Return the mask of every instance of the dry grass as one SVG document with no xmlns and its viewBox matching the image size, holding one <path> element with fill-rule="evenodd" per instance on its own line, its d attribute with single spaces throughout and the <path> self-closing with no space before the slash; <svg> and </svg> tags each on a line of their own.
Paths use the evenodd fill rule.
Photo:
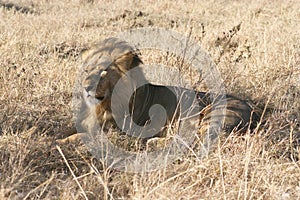
<svg viewBox="0 0 300 200">
<path fill-rule="evenodd" d="M 245 3 L 241 1 L 204 1 L 191 3 L 162 1 L 149 3 L 124 1 L 116 3 L 108 1 L 82 0 L 57 1 L 38 0 L 7 1 L 0 1 L 0 128 L 0 199 L 90 199 L 300 199 L 300 191 L 299 139 L 300 133 L 300 62 L 300 5 L 298 1 L 287 1 L 255 0 Z M 219 144 L 209 157 L 199 162 L 192 156 L 188 156 L 160 171 L 141 174 L 131 174 L 117 171 L 93 159 L 82 145 L 67 145 L 56 148 L 53 142 L 53 136 L 72 124 L 72 110 L 70 101 L 79 62 L 78 53 L 92 44 L 126 29 L 150 26 L 157 26 L 175 30 L 186 35 L 192 30 L 192 35 L 211 56 L 217 64 L 229 93 L 252 100 L 262 107 L 268 104 L 272 111 L 265 117 L 267 123 L 261 126 L 252 135 L 232 136 Z M 241 22 L 240 30 L 231 32 Z"/>
</svg>

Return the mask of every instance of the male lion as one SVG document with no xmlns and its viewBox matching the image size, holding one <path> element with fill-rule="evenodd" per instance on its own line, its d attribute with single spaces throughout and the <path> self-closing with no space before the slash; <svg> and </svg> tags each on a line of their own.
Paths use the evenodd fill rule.
<svg viewBox="0 0 300 200">
<path fill-rule="evenodd" d="M 145 79 L 142 71 L 138 67 L 142 62 L 133 49 L 125 42 L 111 37 L 96 45 L 82 54 L 84 77 L 82 81 L 82 88 L 83 102 L 80 115 L 77 120 L 83 132 L 89 132 L 93 131 L 95 127 L 102 128 L 106 130 L 110 128 L 117 128 L 123 131 L 130 131 L 130 124 L 135 124 L 139 127 L 151 127 L 146 130 L 140 129 L 135 129 L 130 134 L 134 136 L 144 138 L 148 138 L 161 135 L 163 127 L 181 118 L 185 118 L 198 116 L 200 124 L 200 132 L 215 131 L 220 131 L 214 129 L 221 123 L 221 128 L 228 133 L 235 129 L 239 130 L 244 129 L 254 121 L 258 119 L 258 115 L 254 113 L 252 108 L 247 102 L 232 96 L 218 97 L 213 100 L 208 93 L 198 92 L 175 86 L 168 86 L 154 85 L 148 82 L 142 85 L 137 87 L 137 81 Z M 158 104 L 166 110 L 166 120 L 161 124 L 161 118 L 162 113 L 156 112 L 149 112 L 153 106 Z M 113 93 L 121 79 L 123 80 L 124 87 L 118 91 L 115 97 L 117 98 L 116 105 L 112 104 Z M 159 130 L 155 130 L 155 135 L 150 132 L 154 130 L 149 124 L 155 125 L 155 121 L 162 126 Z M 77 134 L 67 138 L 67 140 L 77 138 Z M 225 118 L 220 123 L 220 115 Z M 133 74 L 128 72 L 134 69 L 136 69 Z M 114 114 L 113 105 L 118 114 Z M 130 98 L 125 98 L 129 91 Z M 219 111 L 225 108 L 225 112 Z M 117 123 L 119 119 L 122 123 Z M 128 111 L 119 111 L 124 109 Z"/>
</svg>

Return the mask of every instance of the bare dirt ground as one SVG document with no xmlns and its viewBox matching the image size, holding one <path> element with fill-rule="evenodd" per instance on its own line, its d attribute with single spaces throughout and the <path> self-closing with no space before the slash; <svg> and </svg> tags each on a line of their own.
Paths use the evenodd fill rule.
<svg viewBox="0 0 300 200">
<path fill-rule="evenodd" d="M 0 158 L 0 199 L 189 199 L 300 199 L 300 153 L 299 148 L 300 126 L 300 7 L 299 1 L 273 1 L 269 0 L 237 1 L 224 0 L 220 1 L 156 1 L 142 2 L 137 1 L 55 0 L 2 0 L 0 4 Z M 173 30 L 185 35 L 190 34 L 212 58 L 222 75 L 228 93 L 254 101 L 258 106 L 271 108 L 264 118 L 266 122 L 253 132 L 238 136 L 233 134 L 226 140 L 218 144 L 209 157 L 199 162 L 191 155 L 184 158 L 164 169 L 149 173 L 132 174 L 118 171 L 94 159 L 81 144 L 70 144 L 56 148 L 53 137 L 72 124 L 72 108 L 70 103 L 80 61 L 79 53 L 93 44 L 122 31 L 141 27 L 161 27 Z"/>
</svg>

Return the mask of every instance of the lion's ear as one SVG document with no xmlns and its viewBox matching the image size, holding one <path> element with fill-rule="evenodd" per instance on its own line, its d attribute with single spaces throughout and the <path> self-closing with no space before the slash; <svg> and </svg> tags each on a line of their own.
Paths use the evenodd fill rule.
<svg viewBox="0 0 300 200">
<path fill-rule="evenodd" d="M 92 49 L 86 49 L 82 51 L 79 56 L 83 62 L 94 50 Z"/>
<path fill-rule="evenodd" d="M 120 70 L 124 72 L 126 72 L 132 68 L 136 66 L 132 66 L 133 61 L 133 57 L 134 57 L 132 53 L 128 52 L 130 53 L 127 53 L 123 55 L 115 60 L 115 63 Z"/>
</svg>

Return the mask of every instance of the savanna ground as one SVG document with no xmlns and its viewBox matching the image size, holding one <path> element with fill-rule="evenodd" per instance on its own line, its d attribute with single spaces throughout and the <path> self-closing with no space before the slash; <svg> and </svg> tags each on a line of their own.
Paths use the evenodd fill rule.
<svg viewBox="0 0 300 200">
<path fill-rule="evenodd" d="M 159 1 L 148 2 L 76 0 L 60 1 L 36 0 L 0 1 L 0 133 L 0 199 L 102 199 L 300 199 L 300 165 L 299 161 L 300 113 L 300 5 L 298 1 L 231 1 L 227 0 L 219 1 L 179 2 Z M 82 50 L 99 41 L 128 29 L 151 26 L 171 29 L 192 37 L 209 54 L 221 73 L 228 93 L 254 101 L 257 106 L 270 108 L 264 117 L 265 123 L 260 125 L 257 129 L 239 136 L 232 134 L 227 140 L 220 142 L 208 157 L 199 162 L 191 155 L 184 158 L 164 169 L 149 173 L 125 173 L 100 163 L 89 154 L 81 144 L 67 144 L 56 148 L 53 137 L 72 124 L 72 92 L 80 62 L 79 55 Z"/>
</svg>

